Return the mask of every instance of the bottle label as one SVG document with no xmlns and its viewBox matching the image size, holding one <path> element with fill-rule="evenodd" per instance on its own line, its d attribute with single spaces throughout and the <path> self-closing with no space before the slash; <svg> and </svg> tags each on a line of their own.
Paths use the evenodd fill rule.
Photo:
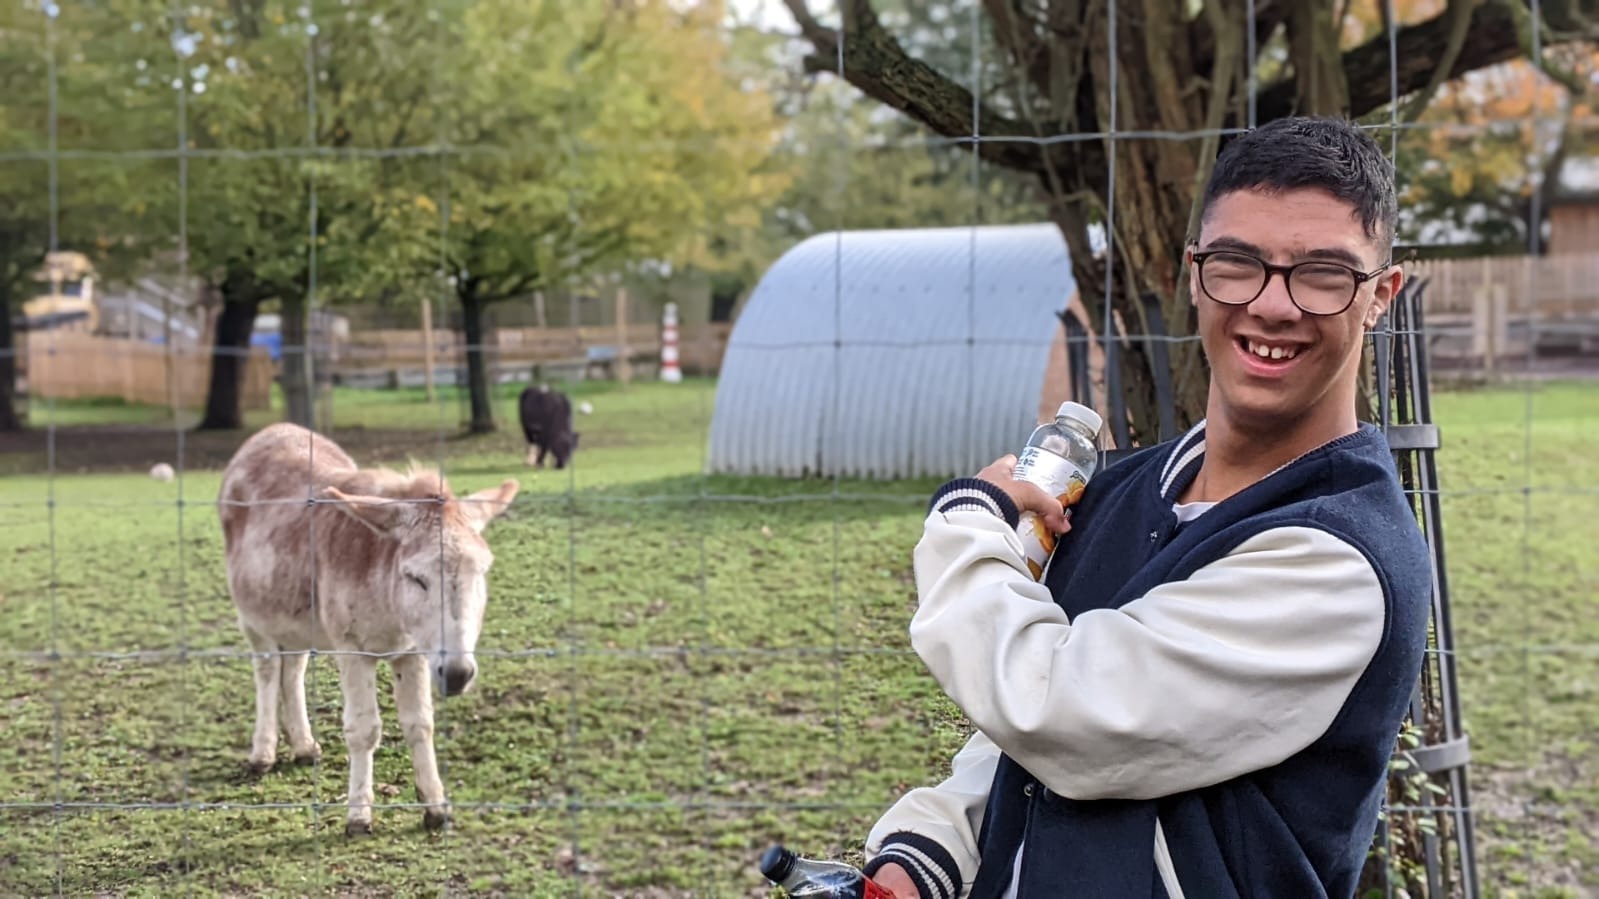
<svg viewBox="0 0 1599 899">
<path fill-rule="evenodd" d="M 1014 472 L 1015 479 L 1031 482 L 1059 499 L 1068 508 L 1079 500 L 1087 484 L 1087 477 L 1079 467 L 1057 454 L 1035 447 L 1027 447 L 1020 456 Z M 1045 566 L 1056 545 L 1056 536 L 1039 517 L 1032 513 L 1022 513 L 1017 532 L 1022 545 L 1027 566 L 1035 580 L 1041 578 Z"/>
</svg>

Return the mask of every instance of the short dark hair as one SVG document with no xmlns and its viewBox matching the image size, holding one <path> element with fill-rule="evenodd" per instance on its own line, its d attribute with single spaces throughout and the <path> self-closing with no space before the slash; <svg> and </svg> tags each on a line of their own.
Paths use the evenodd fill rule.
<svg viewBox="0 0 1599 899">
<path fill-rule="evenodd" d="M 1392 167 L 1375 140 L 1354 123 L 1341 118 L 1298 116 L 1273 120 L 1231 140 L 1218 156 L 1203 198 L 1202 219 L 1207 218 L 1216 199 L 1238 190 L 1282 191 L 1300 188 L 1320 188 L 1355 207 L 1367 236 L 1382 245 L 1392 240 L 1397 225 L 1397 201 Z"/>
</svg>

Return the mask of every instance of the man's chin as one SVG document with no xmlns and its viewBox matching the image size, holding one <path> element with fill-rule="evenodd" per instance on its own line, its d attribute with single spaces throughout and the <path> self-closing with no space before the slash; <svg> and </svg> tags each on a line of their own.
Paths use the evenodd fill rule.
<svg viewBox="0 0 1599 899">
<path fill-rule="evenodd" d="M 1290 427 L 1302 416 L 1296 409 L 1302 410 L 1304 406 L 1279 390 L 1271 390 L 1254 387 L 1244 387 L 1222 392 L 1222 412 L 1227 426 L 1239 432 L 1269 436 Z"/>
</svg>

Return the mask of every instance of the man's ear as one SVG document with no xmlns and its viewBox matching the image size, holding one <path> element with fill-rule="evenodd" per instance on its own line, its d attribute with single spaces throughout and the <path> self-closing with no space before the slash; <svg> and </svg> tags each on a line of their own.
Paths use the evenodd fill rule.
<svg viewBox="0 0 1599 899">
<path fill-rule="evenodd" d="M 1186 269 L 1186 274 L 1190 281 L 1190 304 L 1197 308 L 1199 304 L 1199 298 L 1201 290 L 1198 279 L 1198 271 L 1193 258 L 1193 251 L 1196 245 L 1191 243 L 1184 247 L 1184 261 Z"/>
<path fill-rule="evenodd" d="M 323 490 L 320 499 L 322 503 L 331 505 L 380 534 L 387 534 L 413 520 L 415 512 L 410 501 L 391 499 L 379 496 L 355 495 L 347 494 L 335 487 L 329 486 Z"/>
<path fill-rule="evenodd" d="M 1367 309 L 1364 320 L 1364 327 L 1369 330 L 1375 327 L 1378 321 L 1388 309 L 1403 287 L 1405 280 L 1405 274 L 1402 266 L 1394 265 L 1376 279 L 1376 287 L 1373 293 L 1373 301 Z"/>
<path fill-rule="evenodd" d="M 519 490 L 519 482 L 514 479 L 507 479 L 497 487 L 484 489 L 461 499 L 461 509 L 469 525 L 480 534 L 492 520 L 500 515 L 508 508 Z"/>
</svg>

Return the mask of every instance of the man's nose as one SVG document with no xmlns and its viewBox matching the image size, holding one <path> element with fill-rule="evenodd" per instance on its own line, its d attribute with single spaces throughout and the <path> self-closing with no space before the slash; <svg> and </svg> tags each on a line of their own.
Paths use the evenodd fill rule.
<svg viewBox="0 0 1599 899">
<path fill-rule="evenodd" d="M 1272 320 L 1291 320 L 1299 318 L 1302 313 L 1291 297 L 1288 285 L 1288 276 L 1281 272 L 1270 272 L 1261 292 L 1248 308 L 1249 313 L 1262 318 Z"/>
</svg>

